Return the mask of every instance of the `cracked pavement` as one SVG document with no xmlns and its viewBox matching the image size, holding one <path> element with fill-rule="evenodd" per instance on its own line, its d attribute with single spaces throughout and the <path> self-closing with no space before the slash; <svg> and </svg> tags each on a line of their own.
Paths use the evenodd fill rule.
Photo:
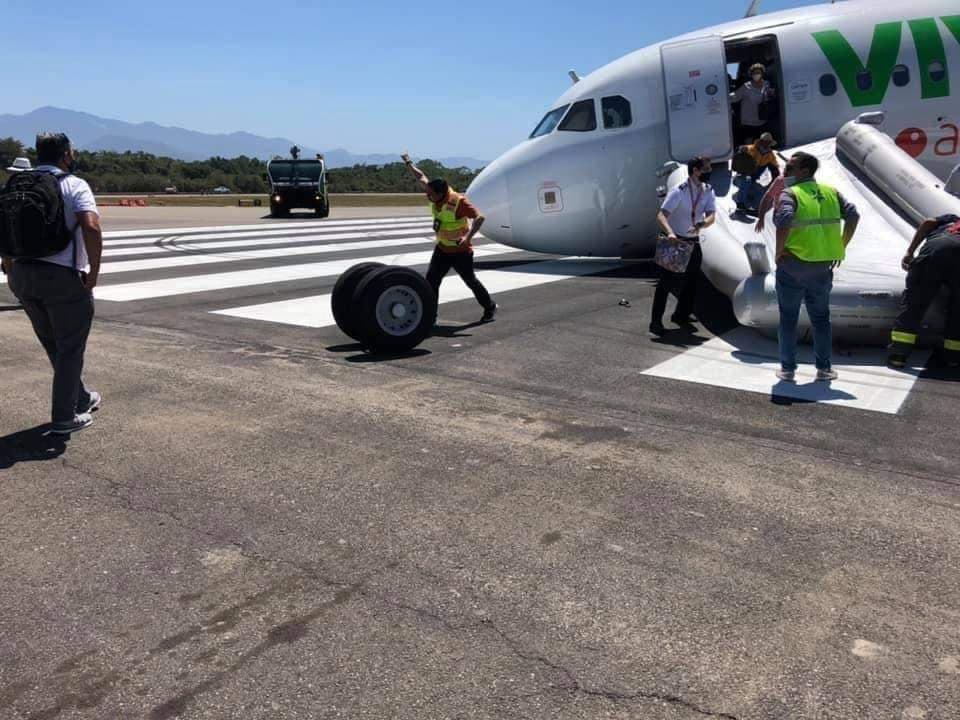
<svg viewBox="0 0 960 720">
<path fill-rule="evenodd" d="M 545 301 L 516 309 L 457 349 L 435 344 L 430 355 L 386 363 L 351 363 L 327 349 L 336 336 L 264 338 L 262 326 L 213 333 L 208 320 L 194 332 L 100 318 L 88 354 L 89 381 L 106 399 L 94 427 L 59 445 L 31 430 L 44 419 L 50 376 L 23 316 L 0 313 L 0 364 L 5 382 L 0 426 L 0 719 L 84 718 L 599 718 L 661 720 L 784 718 L 951 718 L 960 704 L 960 574 L 958 384 L 931 385 L 894 418 L 816 406 L 777 407 L 763 397 L 639 376 L 650 355 L 635 333 L 644 318 L 624 313 L 615 299 L 637 291 L 637 279 L 585 280 L 541 291 Z M 468 320 L 474 308 L 457 306 L 444 317 Z"/>
</svg>

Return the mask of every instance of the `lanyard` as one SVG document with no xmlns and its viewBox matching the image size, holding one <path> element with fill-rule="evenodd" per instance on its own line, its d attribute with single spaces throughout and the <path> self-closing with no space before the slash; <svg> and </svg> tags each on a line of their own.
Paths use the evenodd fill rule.
<svg viewBox="0 0 960 720">
<path fill-rule="evenodd" d="M 702 183 L 696 197 L 694 197 L 693 185 L 693 181 L 691 180 L 688 187 L 691 199 L 691 226 L 696 228 L 696 214 L 697 206 L 702 198 L 704 190 Z"/>
</svg>

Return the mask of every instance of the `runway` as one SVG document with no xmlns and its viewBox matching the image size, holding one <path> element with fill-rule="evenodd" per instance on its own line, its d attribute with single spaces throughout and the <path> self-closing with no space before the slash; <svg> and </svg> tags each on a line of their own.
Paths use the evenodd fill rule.
<svg viewBox="0 0 960 720">
<path fill-rule="evenodd" d="M 734 326 L 723 296 L 702 285 L 696 330 L 647 336 L 654 274 L 649 264 L 536 255 L 477 239 L 477 270 L 502 307 L 495 323 L 479 325 L 480 308 L 456 275 L 445 278 L 437 332 L 409 356 L 377 359 L 350 341 L 333 325 L 328 296 L 341 270 L 369 259 L 426 268 L 432 246 L 429 218 L 382 210 L 369 216 L 262 223 L 244 213 L 157 217 L 153 227 L 106 226 L 105 257 L 85 375 L 106 399 L 93 427 L 58 446 L 43 437 L 51 373 L 26 319 L 17 309 L 0 312 L 0 367 L 6 380 L 0 414 L 0 648 L 0 717 L 29 718 L 560 718 L 896 718 L 912 708 L 945 718 L 960 704 L 960 633 L 957 628 L 960 485 L 960 382 L 935 367 L 890 374 L 868 350 L 837 347 L 841 383 L 777 386 L 770 340 Z"/>
</svg>

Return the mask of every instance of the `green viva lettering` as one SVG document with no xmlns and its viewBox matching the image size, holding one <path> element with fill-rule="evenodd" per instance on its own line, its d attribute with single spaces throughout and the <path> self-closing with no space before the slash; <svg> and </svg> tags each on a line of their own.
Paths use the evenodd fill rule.
<svg viewBox="0 0 960 720">
<path fill-rule="evenodd" d="M 875 28 L 866 66 L 847 39 L 837 29 L 813 33 L 814 38 L 833 68 L 854 107 L 880 105 L 884 100 L 901 47 L 903 21 L 878 24 Z M 917 52 L 917 59 L 920 70 L 922 100 L 950 96 L 950 86 L 946 52 L 936 17 L 909 21 L 909 26 Z M 942 22 L 960 43 L 960 15 L 941 18 Z M 943 69 L 943 73 L 931 73 L 929 69 L 937 62 Z"/>
</svg>

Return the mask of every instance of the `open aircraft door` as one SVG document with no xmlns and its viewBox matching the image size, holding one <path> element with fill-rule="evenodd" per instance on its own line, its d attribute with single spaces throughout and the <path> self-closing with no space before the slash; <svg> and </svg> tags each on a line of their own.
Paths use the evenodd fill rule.
<svg viewBox="0 0 960 720">
<path fill-rule="evenodd" d="M 719 36 L 710 36 L 663 45 L 661 52 L 669 131 L 671 157 L 680 163 L 699 155 L 709 156 L 713 161 L 729 159 L 732 155 L 732 132 L 728 80 L 723 39 Z"/>
</svg>

